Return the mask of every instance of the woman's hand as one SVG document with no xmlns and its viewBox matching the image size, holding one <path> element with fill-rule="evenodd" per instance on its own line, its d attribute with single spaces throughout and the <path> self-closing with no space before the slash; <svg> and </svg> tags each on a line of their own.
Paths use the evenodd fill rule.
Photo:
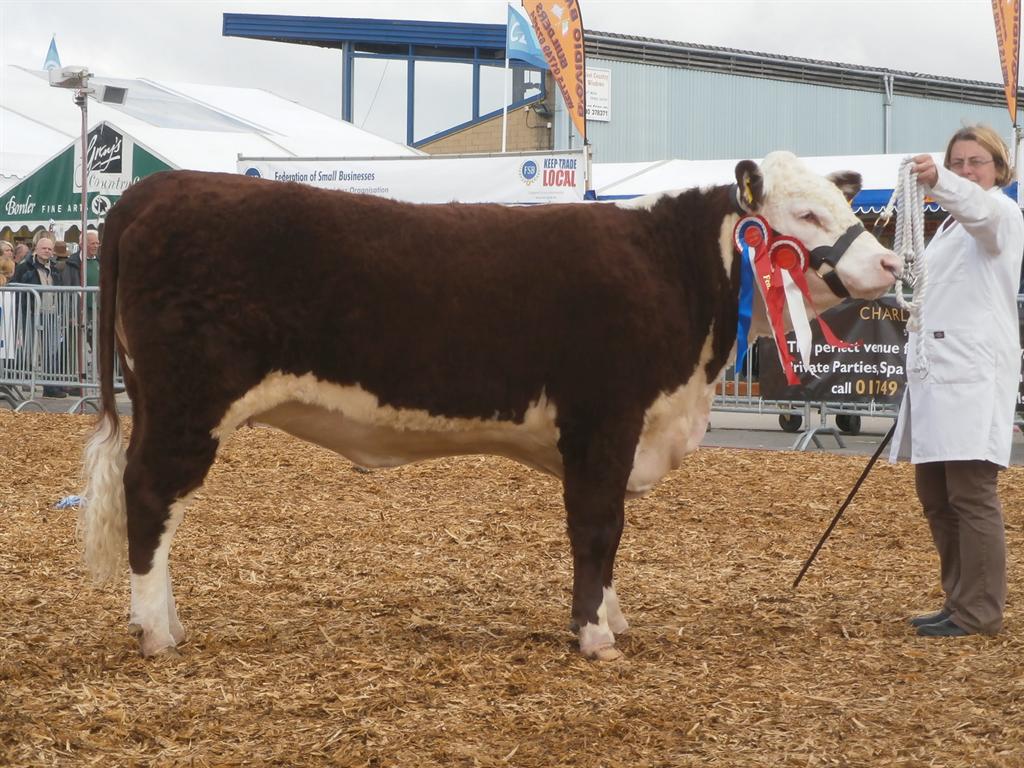
<svg viewBox="0 0 1024 768">
<path fill-rule="evenodd" d="M 922 154 L 912 158 L 913 165 L 912 172 L 916 174 L 919 183 L 927 186 L 932 187 L 937 183 L 938 177 L 938 170 L 931 155 L 927 154 Z"/>
</svg>

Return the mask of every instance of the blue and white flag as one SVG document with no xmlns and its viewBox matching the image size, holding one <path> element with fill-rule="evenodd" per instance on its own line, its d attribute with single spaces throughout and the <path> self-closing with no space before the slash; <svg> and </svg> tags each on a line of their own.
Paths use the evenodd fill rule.
<svg viewBox="0 0 1024 768">
<path fill-rule="evenodd" d="M 61 68 L 61 64 L 55 41 L 55 34 L 51 39 L 50 45 L 44 61 L 43 69 L 47 71 Z"/>
<path fill-rule="evenodd" d="M 530 21 L 522 12 L 510 4 L 508 8 L 506 49 L 508 58 L 524 61 L 533 67 L 544 70 L 548 70 L 548 65 Z"/>
</svg>

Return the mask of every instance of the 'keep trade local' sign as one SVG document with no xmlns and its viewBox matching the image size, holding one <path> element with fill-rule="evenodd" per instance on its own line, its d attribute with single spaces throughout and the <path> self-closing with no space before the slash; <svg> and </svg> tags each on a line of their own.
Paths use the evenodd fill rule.
<svg viewBox="0 0 1024 768">
<path fill-rule="evenodd" d="M 910 313 L 898 306 L 894 296 L 875 301 L 847 301 L 823 314 L 825 320 L 839 338 L 851 343 L 860 342 L 850 349 L 834 348 L 824 339 L 817 323 L 812 323 L 812 353 L 809 366 L 805 367 L 799 356 L 794 334 L 790 332 L 786 337 L 790 352 L 794 358 L 794 368 L 801 381 L 800 386 L 788 386 L 780 364 L 774 341 L 766 338 L 759 339 L 758 346 L 760 392 L 763 398 L 773 400 L 799 400 L 833 402 L 881 402 L 898 404 L 902 397 L 906 381 L 905 365 L 907 341 L 905 327 Z"/>
</svg>

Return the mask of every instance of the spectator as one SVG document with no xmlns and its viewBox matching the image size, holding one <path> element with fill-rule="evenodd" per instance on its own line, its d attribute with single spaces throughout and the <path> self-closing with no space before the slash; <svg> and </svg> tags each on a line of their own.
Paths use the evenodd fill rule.
<svg viewBox="0 0 1024 768">
<path fill-rule="evenodd" d="M 27 257 L 30 250 L 29 246 L 24 243 L 17 243 L 14 248 L 14 259 L 16 266 L 23 262 Z"/>
<path fill-rule="evenodd" d="M 993 635 L 1001 631 L 1007 592 L 1005 527 L 997 485 L 998 471 L 1009 464 L 1021 358 L 1016 295 L 1024 250 L 1024 225 L 1019 208 L 999 189 L 1013 179 L 1007 148 L 998 134 L 987 126 L 968 126 L 954 133 L 947 146 L 943 166 L 938 168 L 929 154 L 913 157 L 913 172 L 938 203 L 950 213 L 924 252 L 928 289 L 921 308 L 920 329 L 908 332 L 907 387 L 897 422 L 891 458 L 909 457 L 915 467 L 915 485 L 940 561 L 940 580 L 946 598 L 940 611 L 910 619 L 919 636 L 957 637 L 979 633 Z"/>
<path fill-rule="evenodd" d="M 6 360 L 13 358 L 16 346 L 15 311 L 15 301 L 16 297 L 7 293 L 0 292 L 0 370 L 6 365 Z M 15 268 L 12 249 L 6 251 L 0 247 L 0 289 L 12 279 Z"/>
<path fill-rule="evenodd" d="M 54 243 L 53 254 L 53 258 L 50 264 L 56 273 L 56 285 L 69 285 L 67 266 L 68 266 L 69 252 L 65 241 L 59 240 Z"/>
<path fill-rule="evenodd" d="M 15 263 L 14 263 L 11 249 L 8 249 L 6 252 L 0 247 L 0 287 L 2 287 L 12 280 L 15 269 Z"/>
<path fill-rule="evenodd" d="M 64 325 L 58 310 L 58 298 L 54 292 L 42 291 L 39 297 L 39 308 L 42 327 L 42 334 L 36 360 L 43 365 L 43 378 L 51 378 L 58 373 L 65 338 Z M 53 267 L 54 242 L 48 237 L 42 235 L 36 242 L 33 257 L 24 261 L 17 268 L 13 282 L 44 287 L 59 285 L 59 275 Z M 46 397 L 65 397 L 66 393 L 58 387 L 44 386 L 42 394 Z M 23 312 L 27 314 L 30 306 L 25 303 Z M 28 322 L 22 326 L 28 328 Z"/>
<path fill-rule="evenodd" d="M 86 234 L 86 285 L 92 287 L 99 286 L 99 259 L 100 239 L 97 230 L 89 229 Z M 70 273 L 68 280 L 63 284 L 67 285 L 81 286 L 81 249 L 77 249 L 68 259 L 68 266 Z M 90 308 L 93 302 L 89 301 Z"/>
<path fill-rule="evenodd" d="M 14 257 L 13 250 L 13 246 L 5 240 L 0 240 L 0 260 L 9 259 L 13 261 Z"/>
</svg>

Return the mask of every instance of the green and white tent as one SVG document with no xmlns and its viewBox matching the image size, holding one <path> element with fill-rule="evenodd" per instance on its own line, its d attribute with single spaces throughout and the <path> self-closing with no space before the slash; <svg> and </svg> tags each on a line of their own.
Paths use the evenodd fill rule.
<svg viewBox="0 0 1024 768">
<path fill-rule="evenodd" d="M 52 229 L 59 235 L 70 229 L 79 230 L 81 220 L 81 141 L 74 141 L 16 185 L 3 192 L 0 198 L 0 237 L 8 230 L 16 233 L 24 229 L 31 233 L 40 228 Z M 111 123 L 101 122 L 93 127 L 88 136 L 88 198 L 90 223 L 102 221 L 110 207 L 130 185 L 150 174 L 176 167 Z"/>
</svg>

